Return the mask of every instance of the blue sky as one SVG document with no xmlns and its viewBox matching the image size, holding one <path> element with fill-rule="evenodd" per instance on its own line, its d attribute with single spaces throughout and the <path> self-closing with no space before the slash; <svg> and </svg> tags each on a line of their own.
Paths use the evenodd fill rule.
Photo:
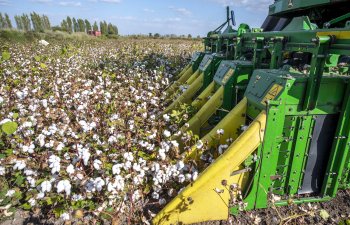
<svg viewBox="0 0 350 225">
<path fill-rule="evenodd" d="M 226 15 L 225 6 L 228 5 L 235 10 L 236 18 L 237 23 L 247 23 L 253 27 L 259 27 L 267 15 L 268 7 L 274 0 L 79 0 L 75 1 L 71 0 L 0 0 L 0 12 L 4 13 L 8 13 L 11 18 L 15 15 L 34 11 L 38 13 L 47 15 L 50 19 L 52 25 L 58 25 L 67 16 L 78 18 L 87 19 L 91 22 L 105 20 L 117 25 L 120 34 L 124 35 L 129 34 L 146 34 L 150 33 L 171 34 L 188 34 L 204 36 L 209 31 L 214 29 L 225 21 Z"/>
</svg>

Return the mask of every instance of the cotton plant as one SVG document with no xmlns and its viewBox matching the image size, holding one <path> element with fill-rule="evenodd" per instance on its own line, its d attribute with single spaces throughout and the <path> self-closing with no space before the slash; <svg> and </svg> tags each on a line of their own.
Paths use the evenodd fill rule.
<svg viewBox="0 0 350 225">
<path fill-rule="evenodd" d="M 0 127 L 7 123 L 14 123 L 18 126 L 12 134 L 1 133 L 0 181 L 6 179 L 15 186 L 6 187 L 0 197 L 4 196 L 4 201 L 13 203 L 12 207 L 33 210 L 45 207 L 48 211 L 47 217 L 53 216 L 65 220 L 74 220 L 78 214 L 83 216 L 85 220 L 101 219 L 101 216 L 117 217 L 121 224 L 130 218 L 135 224 L 140 223 L 138 215 L 143 214 L 147 204 L 162 207 L 183 187 L 197 179 L 198 171 L 191 165 L 187 165 L 180 159 L 171 157 L 176 155 L 179 148 L 179 142 L 171 139 L 179 126 L 170 115 L 159 116 L 164 109 L 163 92 L 170 84 L 175 74 L 179 72 L 187 62 L 192 50 L 199 47 L 200 43 L 192 42 L 184 43 L 174 41 L 168 42 L 122 40 L 117 42 L 110 41 L 86 43 L 80 42 L 66 46 L 59 42 L 52 42 L 47 48 L 32 48 L 34 44 L 9 44 L 10 59 L 1 63 L 0 70 L 3 74 L 3 80 L 0 85 Z"/>
</svg>

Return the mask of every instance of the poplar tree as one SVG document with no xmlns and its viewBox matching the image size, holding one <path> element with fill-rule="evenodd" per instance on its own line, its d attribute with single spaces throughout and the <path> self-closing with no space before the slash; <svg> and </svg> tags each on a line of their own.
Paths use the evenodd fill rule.
<svg viewBox="0 0 350 225">
<path fill-rule="evenodd" d="M 86 30 L 87 32 L 91 30 L 91 26 L 90 22 L 86 19 L 85 20 L 85 24 Z"/>
<path fill-rule="evenodd" d="M 79 31 L 81 32 L 85 32 L 85 24 L 83 19 L 78 19 L 77 23 L 78 21 Z"/>
<path fill-rule="evenodd" d="M 61 23 L 61 28 L 62 30 L 67 32 L 68 30 L 68 24 L 66 20 L 64 19 Z"/>
<path fill-rule="evenodd" d="M 73 28 L 74 32 L 78 32 L 78 25 L 76 20 L 73 16 L 72 22 L 73 20 Z"/>
<path fill-rule="evenodd" d="M 6 28 L 12 29 L 12 24 L 10 19 L 7 13 L 5 13 L 5 18 L 7 27 Z"/>
<path fill-rule="evenodd" d="M 21 16 L 15 15 L 14 18 L 15 18 L 16 26 L 18 30 L 23 30 L 23 25 Z"/>
<path fill-rule="evenodd" d="M 0 29 L 3 29 L 4 27 L 4 16 L 3 18 L 2 13 L 0 13 Z"/>
<path fill-rule="evenodd" d="M 66 19 L 68 27 L 68 32 L 71 33 L 72 31 L 72 21 L 70 17 L 68 16 L 67 15 L 67 19 Z"/>
<path fill-rule="evenodd" d="M 31 22 L 29 16 L 27 14 L 23 14 L 21 17 L 22 24 L 23 26 L 23 30 L 26 31 L 30 31 L 31 29 Z"/>
<path fill-rule="evenodd" d="M 99 30 L 96 20 L 93 25 L 93 31 L 98 31 L 98 28 Z"/>
</svg>

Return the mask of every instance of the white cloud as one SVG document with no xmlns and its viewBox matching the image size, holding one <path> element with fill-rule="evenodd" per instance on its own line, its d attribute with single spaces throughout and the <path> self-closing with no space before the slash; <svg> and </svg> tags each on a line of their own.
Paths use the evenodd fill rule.
<svg viewBox="0 0 350 225">
<path fill-rule="evenodd" d="M 153 13 L 156 11 L 151 9 L 145 8 L 143 10 L 144 12 Z"/>
<path fill-rule="evenodd" d="M 135 21 L 138 19 L 136 17 L 130 16 L 120 16 L 122 17 L 118 17 L 117 19 L 131 21 Z M 112 19 L 114 18 L 112 17 L 111 17 Z"/>
<path fill-rule="evenodd" d="M 121 2 L 121 0 L 98 0 L 101 2 L 107 3 L 111 3 L 116 4 Z"/>
<path fill-rule="evenodd" d="M 0 0 L 0 5 L 4 6 L 8 6 L 11 5 L 9 0 Z"/>
<path fill-rule="evenodd" d="M 48 4 L 46 3 L 50 3 L 53 1 L 51 0 L 31 0 L 31 2 L 37 3 Z"/>
<path fill-rule="evenodd" d="M 273 3 L 273 0 L 212 0 L 210 1 L 215 2 L 222 5 L 223 6 L 242 7 L 247 9 L 250 10 L 262 10 L 266 11 L 267 10 L 269 5 Z"/>
<path fill-rule="evenodd" d="M 81 6 L 81 2 L 69 1 L 64 1 L 57 3 L 62 6 L 66 6 L 69 7 L 73 6 L 77 7 Z"/>
<path fill-rule="evenodd" d="M 188 16 L 192 14 L 191 11 L 187 10 L 189 9 L 183 8 L 179 8 L 172 6 L 170 6 L 169 9 L 171 9 L 177 13 L 184 16 Z"/>
<path fill-rule="evenodd" d="M 181 18 L 177 17 L 173 18 L 170 18 L 166 19 L 166 21 L 171 22 L 180 22 L 181 20 Z"/>
</svg>

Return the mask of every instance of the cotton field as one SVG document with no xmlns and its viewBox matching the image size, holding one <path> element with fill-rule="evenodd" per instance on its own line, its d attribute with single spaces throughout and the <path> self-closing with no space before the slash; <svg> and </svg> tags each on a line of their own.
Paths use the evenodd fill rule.
<svg viewBox="0 0 350 225">
<path fill-rule="evenodd" d="M 177 153 L 178 143 L 169 139 L 184 121 L 178 116 L 160 115 L 165 106 L 163 92 L 173 79 L 189 61 L 192 53 L 202 47 L 200 41 L 155 40 L 110 40 L 68 43 L 56 41 L 43 45 L 37 42 L 24 44 L 2 43 L 0 48 L 2 54 L 0 62 L 1 81 L 0 86 L 0 213 L 6 217 L 12 216 L 16 210 L 22 210 L 58 222 L 83 221 L 88 224 L 99 223 L 104 220 L 112 221 L 116 224 L 124 224 L 149 223 L 156 212 L 184 187 L 199 176 L 194 166 L 185 165 Z"/>
</svg>

